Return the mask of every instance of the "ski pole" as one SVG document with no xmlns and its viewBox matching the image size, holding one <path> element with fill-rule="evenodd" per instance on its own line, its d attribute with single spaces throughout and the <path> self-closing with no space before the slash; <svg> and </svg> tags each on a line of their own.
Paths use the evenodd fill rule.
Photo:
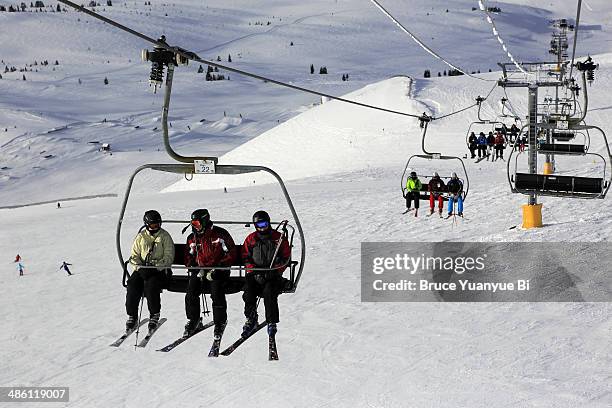
<svg viewBox="0 0 612 408">
<path fill-rule="evenodd" d="M 201 313 L 207 317 L 209 316 L 210 312 L 209 308 L 208 307 L 206 297 L 204 294 L 205 293 L 201 293 L 202 302 L 203 306 L 203 312 Z"/>
<path fill-rule="evenodd" d="M 144 297 L 144 293 L 141 297 L 140 307 L 138 321 L 136 324 L 137 324 L 136 336 L 135 345 L 134 343 L 135 350 L 137 348 L 139 333 L 141 317 L 143 307 Z"/>
</svg>

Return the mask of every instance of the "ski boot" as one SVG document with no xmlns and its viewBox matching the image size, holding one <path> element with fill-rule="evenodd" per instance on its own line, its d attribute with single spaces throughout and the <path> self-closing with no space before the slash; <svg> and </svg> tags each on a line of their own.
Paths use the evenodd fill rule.
<svg viewBox="0 0 612 408">
<path fill-rule="evenodd" d="M 277 324 L 275 323 L 270 323 L 269 325 L 268 323 L 267 330 L 268 334 L 270 337 L 275 336 L 275 335 L 277 332 Z"/>
<path fill-rule="evenodd" d="M 258 323 L 258 316 L 256 313 L 255 315 L 249 318 L 248 318 L 243 326 L 243 330 L 241 335 L 242 337 L 246 337 L 251 334 L 252 331 L 254 330 Z"/>
<path fill-rule="evenodd" d="M 227 322 L 226 322 L 219 324 L 215 324 L 214 329 L 214 340 L 220 340 L 222 336 L 224 331 L 227 324 Z"/>
<path fill-rule="evenodd" d="M 148 329 L 149 331 L 153 331 L 156 330 L 159 324 L 160 317 L 160 313 L 154 313 L 156 314 L 151 314 L 149 320 L 148 325 Z"/>
<path fill-rule="evenodd" d="M 191 319 L 186 323 L 185 328 L 183 335 L 183 337 L 188 337 L 194 334 L 201 325 L 201 319 Z"/>
<path fill-rule="evenodd" d="M 126 325 L 126 332 L 128 332 L 132 330 L 136 327 L 137 322 L 135 317 L 133 316 L 128 316 L 128 318 L 125 325 Z"/>
</svg>

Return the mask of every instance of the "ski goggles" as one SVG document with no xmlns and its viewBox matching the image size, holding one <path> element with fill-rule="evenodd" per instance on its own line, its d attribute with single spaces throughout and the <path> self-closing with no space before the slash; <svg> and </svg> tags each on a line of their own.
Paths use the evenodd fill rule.
<svg viewBox="0 0 612 408">
<path fill-rule="evenodd" d="M 201 221 L 196 219 L 197 220 L 191 220 L 191 225 L 198 229 L 200 229 L 202 228 L 202 224 Z"/>
<path fill-rule="evenodd" d="M 259 229 L 266 229 L 271 226 L 269 221 L 259 221 L 254 223 L 255 227 Z"/>
<path fill-rule="evenodd" d="M 149 223 L 151 224 L 147 224 L 147 228 L 151 230 L 156 230 L 160 228 L 161 227 L 161 223 Z"/>
</svg>

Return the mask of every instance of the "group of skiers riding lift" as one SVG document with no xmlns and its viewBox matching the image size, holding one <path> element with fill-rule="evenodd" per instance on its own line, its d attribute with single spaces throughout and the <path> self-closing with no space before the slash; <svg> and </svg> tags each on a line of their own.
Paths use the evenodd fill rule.
<svg viewBox="0 0 612 408">
<path fill-rule="evenodd" d="M 243 297 L 245 320 L 242 336 L 247 337 L 258 325 L 257 302 L 260 296 L 264 301 L 268 334 L 272 336 L 276 333 L 279 320 L 278 296 L 285 285 L 282 275 L 291 257 L 291 249 L 282 232 L 272 228 L 269 214 L 264 211 L 256 211 L 252 219 L 256 230 L 247 236 L 242 246 L 237 246 L 228 231 L 214 224 L 207 209 L 196 209 L 191 215 L 191 232 L 186 241 L 184 257 L 184 263 L 190 273 L 185 298 L 185 309 L 187 320 L 183 336 L 188 337 L 201 329 L 203 324 L 200 315 L 200 295 L 204 286 L 209 285 L 211 294 L 215 341 L 220 339 L 227 323 L 227 308 L 225 288 L 230 276 L 230 267 L 239 263 L 245 266 L 246 271 Z M 156 330 L 159 324 L 161 307 L 160 295 L 164 282 L 171 273 L 170 268 L 175 258 L 175 249 L 173 239 L 167 231 L 161 228 L 162 220 L 160 213 L 155 210 L 148 210 L 143 215 L 144 228 L 134 239 L 129 260 L 134 270 L 127 282 L 126 309 L 127 314 L 126 331 L 135 329 L 139 320 L 138 309 L 142 296 L 146 297 L 149 313 L 148 328 L 150 332 Z"/>
<path fill-rule="evenodd" d="M 503 152 L 508 143 L 513 143 L 518 138 L 518 143 L 519 151 L 524 151 L 525 146 L 527 141 L 525 136 L 519 137 L 519 129 L 514 123 L 509 130 L 504 124 L 495 134 L 491 131 L 486 135 L 481 131 L 477 137 L 474 131 L 470 133 L 468 140 L 468 147 L 470 151 L 472 160 L 476 158 L 476 151 L 478 154 L 478 159 L 481 160 L 487 159 L 493 161 L 500 159 L 504 160 Z M 492 157 L 493 151 L 495 151 L 494 157 Z"/>
<path fill-rule="evenodd" d="M 447 195 L 448 204 L 447 211 L 449 217 L 454 214 L 454 204 L 457 203 L 457 215 L 463 218 L 463 184 L 454 171 L 449 181 L 445 183 L 436 171 L 433 176 L 427 185 L 427 191 L 429 195 L 430 216 L 434 213 L 435 202 L 438 201 L 438 210 L 440 217 L 442 217 L 444 196 Z M 423 190 L 423 186 L 415 171 L 412 171 L 406 182 L 405 189 L 406 208 L 405 214 L 412 210 L 412 203 L 414 202 L 415 217 L 418 217 L 418 212 L 420 200 L 420 195 Z"/>
</svg>

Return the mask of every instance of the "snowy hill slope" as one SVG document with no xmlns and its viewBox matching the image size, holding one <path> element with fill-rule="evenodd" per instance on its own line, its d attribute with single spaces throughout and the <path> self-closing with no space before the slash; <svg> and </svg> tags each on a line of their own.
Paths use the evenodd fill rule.
<svg viewBox="0 0 612 408">
<path fill-rule="evenodd" d="M 137 61 L 141 42 L 73 12 L 64 14 L 0 14 L 2 59 L 18 67 L 43 58 L 61 63 L 27 75 L 25 83 L 18 71 L 0 79 L 0 168 L 0 206 L 91 194 L 118 193 L 120 197 L 64 202 L 59 210 L 53 204 L 0 210 L 0 253 L 5 261 L 0 278 L 0 308 L 3 313 L 1 385 L 70 386 L 70 407 L 194 407 L 356 407 L 609 407 L 611 403 L 610 303 L 362 303 L 360 296 L 360 244 L 369 241 L 609 241 L 612 223 L 606 201 L 543 200 L 545 229 L 526 231 L 516 227 L 526 197 L 509 194 L 504 163 L 466 163 L 471 183 L 464 221 L 404 216 L 399 182 L 407 157 L 421 150 L 418 121 L 321 100 L 234 76 L 228 81 L 204 82 L 195 65 L 177 70 L 170 113 L 172 143 L 182 154 L 216 153 L 223 163 L 268 164 L 285 178 L 306 234 L 306 267 L 297 293 L 280 297 L 281 315 L 278 338 L 280 360 L 277 365 L 266 361 L 265 335 L 257 335 L 229 358 L 205 358 L 212 335 L 204 332 L 167 355 L 155 351 L 181 334 L 185 320 L 182 294 L 163 292 L 161 313 L 169 319 L 145 350 L 107 347 L 121 332 L 124 321 L 124 294 L 114 242 L 122 191 L 132 170 L 144 162 L 169 162 L 161 144 L 159 119 L 162 94 L 152 95 L 147 86 L 148 66 Z M 486 95 L 494 84 L 463 77 L 421 79 L 423 69 L 444 70 L 367 2 L 214 1 L 205 3 L 185 0 L 148 7 L 116 1 L 106 14 L 155 36 L 160 29 L 170 38 L 211 58 L 231 53 L 235 66 L 374 104 L 417 113 L 445 114 L 469 105 L 477 95 Z M 256 209 L 266 208 L 276 220 L 291 217 L 277 187 L 259 182 L 245 189 L 243 179 L 223 193 L 227 180 L 215 182 L 211 191 L 198 181 L 175 184 L 178 178 L 145 172 L 138 179 L 126 215 L 122 237 L 124 255 L 146 209 L 157 207 L 165 218 L 186 219 L 195 207 L 208 207 L 215 218 L 247 220 Z M 455 63 L 485 71 L 503 56 L 481 14 L 470 10 L 476 1 L 443 1 L 383 2 L 391 11 Z M 559 0 L 552 6 L 533 1 L 490 2 L 503 8 L 496 22 L 516 55 L 524 59 L 543 57 L 549 40 L 548 18 L 572 16 L 576 2 Z M 610 121 L 609 88 L 612 58 L 608 53 L 611 5 L 602 0 L 589 0 L 582 17 L 584 24 L 602 27 L 585 32 L 578 54 L 592 53 L 601 66 L 592 89 L 588 122 L 606 127 Z M 430 124 L 429 149 L 464 156 L 465 132 L 477 114 L 474 109 Z M 241 297 L 228 295 L 228 325 L 223 345 L 237 337 L 243 322 Z M 499 114 L 502 92 L 498 88 L 482 107 L 485 118 Z M 525 91 L 507 91 L 518 112 L 526 112 Z M 448 174 L 456 168 L 422 163 L 415 170 Z M 26 275 L 19 279 L 11 262 L 17 252 L 25 259 Z M 560 163 L 564 171 L 592 172 L 585 162 Z M 330 69 L 328 77 L 308 74 L 310 63 Z M 114 155 L 99 153 L 91 141 L 111 143 Z M 74 277 L 57 270 L 63 260 L 73 263 Z M 176 226 L 168 228 L 177 243 L 185 239 Z M 231 229 L 237 241 L 243 240 L 249 229 Z M 603 145 L 594 139 L 593 149 L 602 152 Z M 344 72 L 351 74 L 348 83 L 339 78 Z M 497 73 L 485 73 L 482 77 L 495 80 Z M 167 186 L 178 191 L 158 193 Z"/>
</svg>

